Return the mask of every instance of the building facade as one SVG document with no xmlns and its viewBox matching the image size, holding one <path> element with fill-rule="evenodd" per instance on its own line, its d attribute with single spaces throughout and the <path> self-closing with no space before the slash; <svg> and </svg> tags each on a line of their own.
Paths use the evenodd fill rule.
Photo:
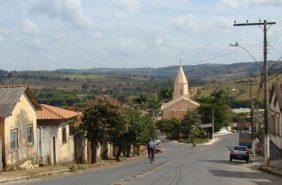
<svg viewBox="0 0 282 185">
<path fill-rule="evenodd" d="M 270 139 L 270 158 L 273 159 L 281 159 L 282 157 L 282 108 L 282 84 L 277 83 L 272 86 L 270 94 L 270 110 L 269 119 Z"/>
<path fill-rule="evenodd" d="M 45 165 L 49 164 L 54 165 L 60 163 L 72 162 L 75 158 L 75 149 L 74 136 L 70 134 L 70 125 L 74 124 L 77 120 L 80 113 L 72 111 L 52 106 L 48 105 L 41 104 L 41 110 L 37 111 L 37 127 L 38 149 L 38 153 L 41 165 Z"/>
<path fill-rule="evenodd" d="M 161 106 L 162 114 L 162 118 L 165 119 L 170 119 L 175 118 L 182 119 L 189 109 L 190 110 L 194 110 L 198 108 L 200 104 L 190 99 L 189 87 L 187 79 L 183 70 L 182 66 L 180 65 L 175 78 L 174 85 L 173 99 L 170 101 L 166 103 Z"/>
<path fill-rule="evenodd" d="M 2 146 L 2 164 L 5 169 L 11 169 L 24 168 L 23 165 L 27 163 L 33 164 L 37 163 L 37 138 L 35 137 L 37 124 L 36 115 L 36 110 L 40 109 L 38 102 L 33 97 L 29 88 L 25 86 L 4 86 L 0 88 L 0 135 Z"/>
</svg>

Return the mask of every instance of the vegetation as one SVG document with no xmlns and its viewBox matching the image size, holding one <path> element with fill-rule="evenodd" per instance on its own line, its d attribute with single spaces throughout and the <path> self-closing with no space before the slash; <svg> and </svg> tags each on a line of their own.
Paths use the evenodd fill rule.
<svg viewBox="0 0 282 185">
<path fill-rule="evenodd" d="M 198 100 L 200 102 L 200 106 L 198 109 L 198 113 L 200 114 L 201 118 L 201 122 L 204 124 L 212 123 L 212 112 L 214 115 L 214 127 L 215 131 L 219 131 L 223 126 L 227 126 L 230 125 L 231 121 L 231 110 L 229 104 L 230 100 L 230 96 L 227 91 L 221 90 L 217 90 L 212 93 L 210 97 L 208 97 L 202 98 Z"/>
<path fill-rule="evenodd" d="M 143 116 L 140 111 L 130 107 L 123 106 L 119 103 L 111 101 L 104 97 L 100 97 L 94 99 L 83 112 L 82 125 L 81 129 L 85 131 L 87 139 L 91 142 L 92 156 L 92 164 L 97 162 L 96 156 L 98 144 L 110 143 L 118 147 L 118 151 L 116 157 L 118 161 L 122 150 L 126 150 L 126 155 L 129 156 L 130 148 L 131 144 L 137 148 L 142 144 L 146 144 L 149 139 L 154 139 L 156 136 L 156 129 L 154 125 L 153 119 L 150 117 Z"/>
</svg>

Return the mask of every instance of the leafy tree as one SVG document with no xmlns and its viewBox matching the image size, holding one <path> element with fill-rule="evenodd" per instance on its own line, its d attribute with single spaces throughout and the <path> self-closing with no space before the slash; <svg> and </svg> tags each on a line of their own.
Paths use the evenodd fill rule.
<svg viewBox="0 0 282 185">
<path fill-rule="evenodd" d="M 198 100 L 200 102 L 200 106 L 198 109 L 198 111 L 201 116 L 201 120 L 203 124 L 207 124 L 212 122 L 212 111 L 214 111 L 214 118 L 215 126 L 214 124 L 215 131 L 219 131 L 223 126 L 226 126 L 230 124 L 231 120 L 231 110 L 229 106 L 229 95 L 226 91 L 222 90 L 217 90 L 212 93 L 210 97 L 208 97 L 202 98 Z"/>
<path fill-rule="evenodd" d="M 161 89 L 158 94 L 158 97 L 160 101 L 167 102 L 171 100 L 173 96 L 173 90 L 172 88 L 169 88 L 165 89 Z"/>
<path fill-rule="evenodd" d="M 173 119 L 165 120 L 161 120 L 156 123 L 157 126 L 160 131 L 165 133 L 167 135 L 168 139 L 179 139 L 180 130 L 180 126 L 181 124 L 180 120 L 179 120 L 175 118 L 171 118 Z"/>
<path fill-rule="evenodd" d="M 111 142 L 115 145 L 120 146 L 120 139 L 127 130 L 126 126 L 126 122 L 121 106 L 118 104 L 110 101 L 104 97 L 100 97 L 95 99 L 89 104 L 83 113 L 82 122 L 82 128 L 86 133 L 86 137 L 91 143 L 92 154 L 92 158 L 91 162 L 93 163 L 97 162 L 97 156 L 96 156 L 98 144 L 99 143 Z"/>
<path fill-rule="evenodd" d="M 131 107 L 125 107 L 126 114 L 128 126 L 128 132 L 127 132 L 123 135 L 123 139 L 125 147 L 130 150 L 130 146 L 129 148 L 128 146 L 132 145 L 139 150 L 140 145 L 142 144 L 146 144 L 149 139 L 154 139 L 156 136 L 156 128 L 154 123 L 153 120 L 146 116 L 142 115 L 141 111 Z M 129 156 L 129 152 L 127 149 L 127 156 Z"/>
<path fill-rule="evenodd" d="M 134 99 L 134 101 L 138 106 L 139 107 L 143 110 L 145 110 L 149 112 L 149 114 L 155 118 L 157 118 L 156 117 L 160 110 L 161 104 L 157 95 L 155 94 L 149 94 L 143 93 L 139 95 Z"/>
<path fill-rule="evenodd" d="M 199 127 L 201 124 L 201 118 L 199 114 L 195 111 L 188 111 L 186 115 L 184 117 L 181 123 L 181 127 L 180 130 L 182 138 L 187 138 L 191 136 L 192 135 L 194 137 L 199 135 L 198 130 L 200 133 L 200 127 Z"/>
</svg>

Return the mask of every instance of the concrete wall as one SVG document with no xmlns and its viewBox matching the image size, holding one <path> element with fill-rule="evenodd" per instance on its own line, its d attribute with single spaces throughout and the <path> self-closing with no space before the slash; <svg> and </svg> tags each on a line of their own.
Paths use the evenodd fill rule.
<svg viewBox="0 0 282 185">
<path fill-rule="evenodd" d="M 197 106 L 193 104 L 188 101 L 183 100 L 179 102 L 164 110 L 163 111 L 163 119 L 170 119 L 175 118 L 182 119 L 189 109 L 190 110 L 194 110 L 198 108 Z"/>
<path fill-rule="evenodd" d="M 270 159 L 273 160 L 277 160 L 282 158 L 282 149 L 278 148 L 271 140 L 270 142 Z"/>
<path fill-rule="evenodd" d="M 274 104 L 275 95 L 275 91 L 274 94 L 274 95 L 271 101 L 270 102 L 270 139 L 275 146 L 276 144 L 276 148 L 277 146 L 281 151 L 282 149 L 282 116 L 279 104 Z"/>
<path fill-rule="evenodd" d="M 8 117 L 4 120 L 4 129 L 5 135 L 4 139 L 5 151 L 4 153 L 5 157 L 5 163 L 7 168 L 16 166 L 28 160 L 32 160 L 33 163 L 37 156 L 37 147 L 36 128 L 37 126 L 35 109 L 33 105 L 25 94 L 23 94 L 12 113 L 12 115 Z M 10 149 L 10 130 L 18 128 L 18 149 Z M 33 142 L 28 143 L 27 138 L 27 126 L 32 124 L 33 128 Z"/>
<path fill-rule="evenodd" d="M 41 143 L 39 145 L 38 149 L 39 157 L 42 157 L 44 163 L 48 163 L 52 164 L 59 163 L 64 163 L 68 162 L 73 161 L 74 157 L 74 140 L 73 136 L 70 136 L 69 127 L 69 123 L 64 123 L 60 124 L 54 123 L 53 125 L 49 124 L 44 126 L 38 126 L 38 132 L 41 133 L 41 140 L 40 138 L 40 134 L 38 135 L 38 139 L 39 139 Z M 66 128 L 66 135 L 67 139 L 65 143 L 63 143 L 62 136 L 62 132 L 63 128 Z M 55 152 L 54 153 L 54 148 L 55 148 Z M 54 140 L 55 138 L 55 142 L 54 144 Z M 55 147 L 54 146 L 55 143 Z"/>
</svg>

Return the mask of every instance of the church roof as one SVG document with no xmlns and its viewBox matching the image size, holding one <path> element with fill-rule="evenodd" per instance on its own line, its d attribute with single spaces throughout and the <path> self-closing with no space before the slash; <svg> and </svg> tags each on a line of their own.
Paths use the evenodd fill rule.
<svg viewBox="0 0 282 185">
<path fill-rule="evenodd" d="M 162 111 L 172 106 L 177 103 L 178 103 L 183 100 L 184 100 L 190 103 L 196 105 L 194 106 L 199 106 L 200 104 L 194 101 L 183 96 L 182 96 L 178 97 L 178 98 L 168 102 L 162 105 L 161 108 Z"/>
<path fill-rule="evenodd" d="M 177 70 L 177 75 L 176 75 L 174 83 L 177 84 L 184 83 L 188 83 L 188 82 L 183 69 L 182 66 L 183 65 L 180 65 L 178 71 Z"/>
</svg>

